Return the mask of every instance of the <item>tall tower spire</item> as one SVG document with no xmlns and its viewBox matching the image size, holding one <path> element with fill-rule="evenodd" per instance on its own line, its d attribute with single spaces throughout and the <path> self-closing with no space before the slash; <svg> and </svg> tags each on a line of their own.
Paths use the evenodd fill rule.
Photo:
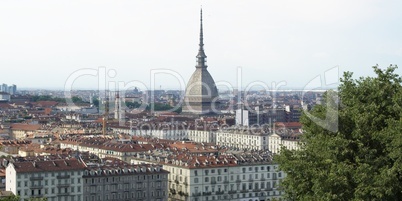
<svg viewBox="0 0 402 201">
<path fill-rule="evenodd" d="M 197 61 L 196 68 L 194 72 L 188 82 L 186 88 L 183 105 L 182 111 L 185 115 L 186 113 L 199 115 L 220 113 L 218 107 L 219 109 L 219 102 L 218 100 L 219 96 L 217 88 L 215 82 L 210 74 L 207 69 L 206 60 L 207 57 L 204 52 L 203 33 L 203 27 L 202 10 L 201 8 L 200 17 L 200 35 L 199 48 L 198 53 L 196 57 Z"/>
<path fill-rule="evenodd" d="M 196 68 L 207 68 L 206 61 L 207 56 L 206 56 L 204 51 L 203 34 L 203 26 L 202 13 L 202 9 L 201 7 L 200 14 L 200 38 L 199 49 L 198 53 L 196 57 L 197 59 L 197 63 Z"/>
</svg>

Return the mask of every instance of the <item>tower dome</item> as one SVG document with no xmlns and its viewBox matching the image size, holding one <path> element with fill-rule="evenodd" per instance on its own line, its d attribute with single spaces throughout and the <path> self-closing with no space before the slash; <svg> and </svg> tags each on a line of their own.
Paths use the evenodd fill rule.
<svg viewBox="0 0 402 201">
<path fill-rule="evenodd" d="M 206 56 L 204 51 L 203 36 L 202 11 L 201 9 L 200 18 L 200 37 L 199 50 L 197 56 L 196 55 L 197 61 L 196 69 L 187 84 L 186 89 L 183 105 L 183 113 L 206 114 L 217 113 L 218 96 L 218 92 L 214 81 L 207 69 L 206 60 L 207 56 Z"/>
</svg>

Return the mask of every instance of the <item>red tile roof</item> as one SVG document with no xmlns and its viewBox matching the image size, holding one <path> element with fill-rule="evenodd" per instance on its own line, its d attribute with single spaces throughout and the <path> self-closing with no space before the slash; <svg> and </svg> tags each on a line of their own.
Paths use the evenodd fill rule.
<svg viewBox="0 0 402 201">
<path fill-rule="evenodd" d="M 11 124 L 11 129 L 14 130 L 19 130 L 32 131 L 39 130 L 41 127 L 41 125 L 35 124 L 26 124 L 14 123 L 16 124 Z"/>
</svg>

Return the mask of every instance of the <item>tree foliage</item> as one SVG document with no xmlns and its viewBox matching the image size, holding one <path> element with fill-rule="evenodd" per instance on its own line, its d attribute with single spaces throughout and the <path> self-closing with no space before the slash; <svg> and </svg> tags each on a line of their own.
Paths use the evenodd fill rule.
<svg viewBox="0 0 402 201">
<path fill-rule="evenodd" d="M 306 114 L 302 114 L 301 121 L 305 132 L 302 139 L 302 149 L 295 151 L 283 149 L 280 155 L 275 157 L 282 170 L 286 172 L 287 176 L 281 184 L 289 200 L 396 200 L 400 200 L 402 195 L 402 96 L 401 77 L 395 73 L 397 66 L 391 66 L 383 71 L 376 66 L 374 67 L 375 77 L 364 77 L 357 79 L 352 79 L 352 73 L 346 72 L 341 80 L 338 90 L 339 101 L 332 101 L 338 108 L 337 112 L 331 110 L 331 104 L 315 106 L 309 114 L 322 119 L 327 117 L 326 123 L 330 124 L 336 120 L 338 128 L 336 132 L 332 132 L 324 128 Z M 325 95 L 326 101 L 331 102 L 328 94 Z M 337 115 L 326 115 L 332 113 Z"/>
<path fill-rule="evenodd" d="M 65 103 L 66 101 L 66 99 L 65 98 L 55 97 L 48 95 L 34 95 L 36 96 L 31 96 L 31 98 L 30 98 L 32 102 L 43 101 L 54 101 L 62 103 Z M 75 103 L 88 103 L 84 101 L 83 102 L 82 98 L 81 98 L 77 96 L 74 96 L 70 98 Z"/>
<path fill-rule="evenodd" d="M 8 196 L 0 198 L 0 201 L 19 201 L 20 199 L 20 197 L 19 196 L 11 195 L 9 196 Z"/>
<path fill-rule="evenodd" d="M 20 201 L 20 196 L 12 195 L 9 196 L 0 198 L 0 201 Z M 46 201 L 49 200 L 45 197 L 41 197 L 37 198 L 38 197 L 31 197 L 33 198 L 24 199 L 24 201 Z"/>
</svg>

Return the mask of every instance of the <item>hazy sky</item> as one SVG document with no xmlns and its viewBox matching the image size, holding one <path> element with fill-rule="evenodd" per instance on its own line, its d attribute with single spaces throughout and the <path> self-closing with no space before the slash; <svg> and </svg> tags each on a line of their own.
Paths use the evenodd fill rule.
<svg viewBox="0 0 402 201">
<path fill-rule="evenodd" d="M 165 89 L 180 88 L 180 80 L 187 82 L 195 68 L 195 57 L 197 53 L 199 34 L 199 12 L 201 3 L 204 15 L 204 39 L 209 71 L 217 83 L 228 82 L 234 86 L 238 86 L 238 70 L 241 66 L 242 88 L 257 81 L 269 86 L 273 83 L 286 83 L 286 87 L 295 87 L 302 88 L 312 80 L 334 67 L 339 67 L 340 75 L 344 71 L 352 71 L 357 76 L 373 75 L 371 66 L 378 64 L 384 68 L 392 64 L 402 65 L 402 1 L 275 1 L 190 1 L 186 0 L 180 1 L 99 1 L 21 1 L 5 0 L 0 2 L 0 83 L 16 84 L 21 88 L 38 88 L 63 89 L 71 74 L 77 71 L 73 76 L 85 73 L 82 69 L 95 69 L 103 65 L 108 70 L 113 69 L 117 73 L 114 78 L 106 77 L 108 82 L 131 82 L 139 86 L 143 83 L 150 86 L 152 72 L 158 72 L 162 69 L 171 74 L 157 74 L 155 78 L 155 86 Z M 98 78 L 89 75 L 77 78 L 72 88 L 97 88 Z M 327 78 L 332 81 L 338 76 L 332 72 Z M 171 72 L 181 76 L 177 80 Z M 402 69 L 397 70 L 401 75 Z"/>
</svg>

